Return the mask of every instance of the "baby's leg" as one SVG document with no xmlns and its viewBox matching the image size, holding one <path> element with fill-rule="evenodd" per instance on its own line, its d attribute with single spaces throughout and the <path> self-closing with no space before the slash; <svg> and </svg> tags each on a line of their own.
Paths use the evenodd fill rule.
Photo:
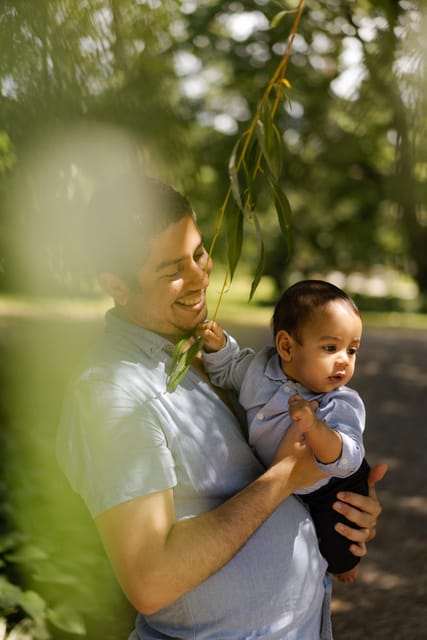
<svg viewBox="0 0 427 640">
<path fill-rule="evenodd" d="M 356 565 L 356 566 L 349 570 L 345 572 L 340 573 L 336 573 L 332 574 L 341 582 L 346 583 L 352 583 L 356 581 L 358 575 L 359 569 L 359 564 Z"/>
<path fill-rule="evenodd" d="M 355 524 L 348 521 L 331 507 L 336 500 L 337 493 L 342 490 L 368 495 L 368 489 L 367 479 L 369 471 L 369 465 L 364 461 L 357 472 L 348 478 L 331 478 L 328 484 L 311 494 L 300 495 L 309 508 L 318 535 L 320 551 L 328 562 L 328 571 L 334 575 L 342 582 L 355 582 L 358 572 L 358 565 L 360 558 L 353 555 L 349 549 L 351 542 L 336 531 L 334 526 L 338 522 L 344 522 L 353 528 Z"/>
</svg>

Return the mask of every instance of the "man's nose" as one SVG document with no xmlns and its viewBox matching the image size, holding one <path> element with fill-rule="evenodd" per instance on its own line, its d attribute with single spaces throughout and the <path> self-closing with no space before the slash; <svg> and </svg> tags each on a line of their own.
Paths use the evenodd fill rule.
<svg viewBox="0 0 427 640">
<path fill-rule="evenodd" d="M 209 279 L 209 274 L 211 269 L 209 263 L 204 269 L 195 261 L 193 261 L 189 269 L 189 278 L 196 283 L 198 283 L 198 286 L 201 287 L 207 286 Z"/>
</svg>

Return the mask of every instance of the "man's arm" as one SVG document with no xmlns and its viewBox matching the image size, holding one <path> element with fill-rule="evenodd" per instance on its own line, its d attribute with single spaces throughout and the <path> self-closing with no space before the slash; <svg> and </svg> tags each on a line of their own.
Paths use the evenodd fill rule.
<svg viewBox="0 0 427 640">
<path fill-rule="evenodd" d="M 338 431 L 334 430 L 317 418 L 315 411 L 318 405 L 317 401 L 309 401 L 298 395 L 294 395 L 288 400 L 289 414 L 293 422 L 297 424 L 300 431 L 309 445 L 318 461 L 324 464 L 330 464 L 336 461 L 342 455 L 342 438 Z"/>
<path fill-rule="evenodd" d="M 295 429 L 281 450 L 282 459 L 277 458 L 275 464 L 252 483 L 217 508 L 196 517 L 175 521 L 172 489 L 151 494 L 125 502 L 101 514 L 96 521 L 103 542 L 115 572 L 128 598 L 135 608 L 145 614 L 152 614 L 175 600 L 198 585 L 228 562 L 279 504 L 299 487 L 307 486 L 324 476 L 315 466 L 309 447 L 294 446 L 299 435 Z"/>
</svg>

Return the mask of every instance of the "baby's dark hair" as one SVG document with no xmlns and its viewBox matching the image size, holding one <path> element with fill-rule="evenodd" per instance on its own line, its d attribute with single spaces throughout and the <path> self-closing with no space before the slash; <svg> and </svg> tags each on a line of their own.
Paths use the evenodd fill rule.
<svg viewBox="0 0 427 640">
<path fill-rule="evenodd" d="M 360 316 L 360 312 L 353 299 L 338 287 L 328 282 L 320 280 L 304 280 L 294 284 L 284 292 L 275 307 L 272 321 L 274 338 L 280 330 L 285 330 L 297 340 L 300 342 L 300 332 L 315 310 L 323 307 L 330 302 L 338 299 L 344 301 L 356 314 Z"/>
<path fill-rule="evenodd" d="M 148 256 L 151 240 L 171 224 L 179 221 L 186 216 L 190 216 L 195 220 L 196 216 L 187 198 L 165 183 L 152 178 L 135 174 L 137 175 L 125 175 L 96 191 L 89 205 L 87 213 L 87 228 L 88 252 L 91 258 L 92 271 L 96 274 L 106 270 L 121 277 L 132 286 L 138 270 Z"/>
</svg>

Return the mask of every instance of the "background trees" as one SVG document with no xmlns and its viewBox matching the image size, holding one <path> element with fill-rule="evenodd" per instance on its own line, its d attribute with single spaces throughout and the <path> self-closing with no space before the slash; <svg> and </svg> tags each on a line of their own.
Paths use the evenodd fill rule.
<svg viewBox="0 0 427 640">
<path fill-rule="evenodd" d="M 103 172 L 110 175 L 125 162 L 146 161 L 162 177 L 186 192 L 195 206 L 209 243 L 228 184 L 227 163 L 236 140 L 248 125 L 264 87 L 285 48 L 293 17 L 290 13 L 273 27 L 270 22 L 279 10 L 294 8 L 297 0 L 37 0 L 0 0 L 0 289 L 52 294 L 86 269 L 79 251 L 80 221 L 93 179 Z M 270 200 L 261 190 L 257 201 L 266 241 L 266 270 L 281 289 L 288 277 L 339 270 L 345 276 L 357 271 L 368 274 L 379 265 L 415 279 L 424 298 L 427 294 L 426 131 L 426 12 L 423 0 L 311 0 L 306 4 L 288 68 L 289 88 L 276 116 L 285 147 L 282 185 L 293 207 L 293 254 L 288 260 Z M 21 622 L 34 638 L 45 639 L 55 624 L 55 638 L 69 637 L 68 632 L 106 638 L 126 637 L 128 621 L 117 613 L 119 606 L 126 607 L 116 590 L 93 598 L 92 574 L 97 585 L 112 580 L 108 567 L 79 501 L 64 502 L 65 482 L 53 465 L 54 433 L 68 371 L 78 357 L 73 326 L 61 327 L 67 339 L 58 340 L 58 327 L 49 321 L 28 326 L 19 322 L 0 336 L 2 391 L 0 398 L 2 477 L 0 484 L 0 616 L 7 616 L 10 627 Z M 242 262 L 252 263 L 256 244 L 249 227 Z M 225 238 L 216 244 L 216 260 L 225 256 Z M 84 277 L 76 278 L 79 291 L 88 284 Z M 110 154 L 116 142 L 124 154 Z"/>
<path fill-rule="evenodd" d="M 2 3 L 0 26 L 0 184 L 4 193 L 10 168 L 17 167 L 36 133 L 38 146 L 76 121 L 109 123 L 129 129 L 148 154 L 163 159 L 161 173 L 187 192 L 195 204 L 207 235 L 211 232 L 227 183 L 227 161 L 237 136 L 246 127 L 267 80 L 284 49 L 293 16 L 288 15 L 273 29 L 269 24 L 280 8 L 292 8 L 297 2 L 258 0 L 219 2 L 168 1 L 88 0 L 44 0 L 35 4 L 8 0 Z M 283 260 L 283 247 L 274 224 L 267 245 L 267 268 L 280 286 L 291 272 L 368 270 L 378 263 L 414 276 L 422 293 L 427 292 L 426 224 L 425 71 L 426 61 L 423 34 L 426 18 L 421 1 L 411 0 L 370 2 L 318 0 L 306 4 L 287 75 L 292 86 L 277 117 L 286 144 L 283 186 L 293 206 L 295 249 L 290 264 Z"/>
</svg>

